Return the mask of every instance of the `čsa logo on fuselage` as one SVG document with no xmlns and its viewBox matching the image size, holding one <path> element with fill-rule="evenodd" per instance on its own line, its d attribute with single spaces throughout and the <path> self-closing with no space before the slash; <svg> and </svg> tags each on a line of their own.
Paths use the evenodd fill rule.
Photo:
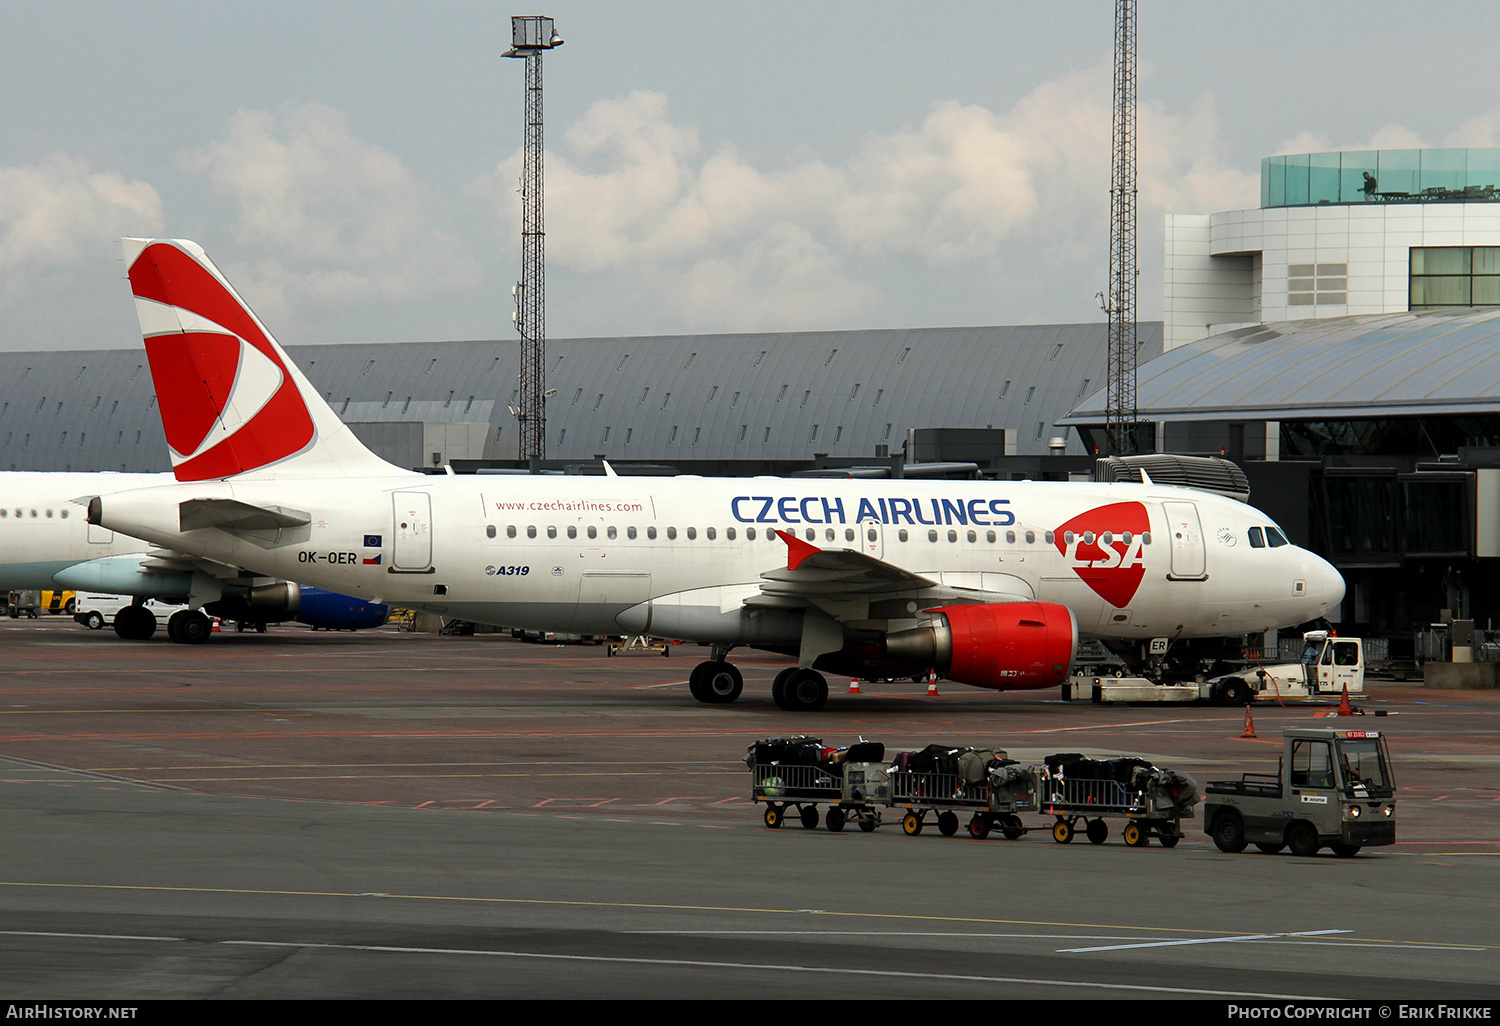
<svg viewBox="0 0 1500 1026">
<path fill-rule="evenodd" d="M 1073 518 L 1058 527 L 1054 534 L 1054 544 L 1077 575 L 1096 593 L 1117 608 L 1124 608 L 1133 599 L 1145 574 L 1144 538 L 1150 529 L 1148 512 L 1141 502 L 1122 502 L 1095 508 Z"/>
</svg>

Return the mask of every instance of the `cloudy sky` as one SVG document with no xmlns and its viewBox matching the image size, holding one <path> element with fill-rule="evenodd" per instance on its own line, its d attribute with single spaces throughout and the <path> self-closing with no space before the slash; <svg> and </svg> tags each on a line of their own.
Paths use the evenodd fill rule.
<svg viewBox="0 0 1500 1026">
<path fill-rule="evenodd" d="M 1097 321 L 1096 294 L 1106 286 L 1112 4 L 1103 0 L 990 2 L 569 0 L 510 11 L 491 2 L 116 2 L 0 0 L 0 349 L 15 350 L 139 345 L 116 238 L 156 234 L 200 241 L 284 343 L 512 337 L 510 287 L 518 276 L 522 62 L 504 59 L 511 14 L 550 13 L 567 44 L 546 58 L 548 337 L 766 330 Z M 1328 2 L 1140 0 L 1140 316 L 1160 318 L 1162 215 L 1256 206 L 1260 157 L 1315 149 L 1500 145 L 1500 5 L 1459 3 Z"/>
</svg>

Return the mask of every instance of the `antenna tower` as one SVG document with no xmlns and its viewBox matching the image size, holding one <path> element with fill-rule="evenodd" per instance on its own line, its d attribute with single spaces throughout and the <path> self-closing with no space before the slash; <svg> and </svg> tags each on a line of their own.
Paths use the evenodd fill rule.
<svg viewBox="0 0 1500 1026">
<path fill-rule="evenodd" d="M 502 56 L 525 60 L 525 130 L 520 188 L 522 199 L 522 273 L 514 291 L 516 307 L 513 316 L 520 336 L 521 366 L 516 413 L 519 424 L 519 458 L 545 458 L 545 239 L 544 216 L 543 80 L 542 53 L 563 43 L 550 17 L 520 16 L 512 18 L 513 47 Z"/>
<path fill-rule="evenodd" d="M 1110 287 L 1104 307 L 1109 319 L 1106 418 L 1107 445 L 1110 455 L 1133 455 L 1137 450 L 1137 394 L 1138 343 L 1136 314 L 1137 268 L 1137 226 L 1136 126 L 1137 88 L 1136 57 L 1137 22 L 1135 0 L 1115 0 L 1114 80 L 1110 241 Z"/>
</svg>

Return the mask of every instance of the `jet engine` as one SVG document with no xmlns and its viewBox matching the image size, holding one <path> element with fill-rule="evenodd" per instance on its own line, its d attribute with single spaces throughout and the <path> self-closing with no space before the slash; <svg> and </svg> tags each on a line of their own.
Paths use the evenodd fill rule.
<svg viewBox="0 0 1500 1026">
<path fill-rule="evenodd" d="M 1077 650 L 1078 626 L 1070 608 L 1054 602 L 1020 601 L 1010 603 L 945 606 L 927 610 L 935 619 L 919 627 L 886 635 L 884 642 L 885 655 L 904 662 L 934 667 L 948 679 L 973 686 L 998 690 L 1057 687 L 1067 677 Z"/>
<path fill-rule="evenodd" d="M 278 582 L 254 587 L 238 594 L 227 594 L 222 599 L 205 605 L 204 610 L 212 615 L 240 621 L 266 623 L 293 620 L 324 629 L 353 630 L 373 628 L 385 623 L 389 612 L 386 606 L 290 582 Z"/>
</svg>

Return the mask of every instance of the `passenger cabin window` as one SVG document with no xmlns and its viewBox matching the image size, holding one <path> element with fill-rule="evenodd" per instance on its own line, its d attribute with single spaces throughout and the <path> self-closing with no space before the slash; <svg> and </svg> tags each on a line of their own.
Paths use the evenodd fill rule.
<svg viewBox="0 0 1500 1026">
<path fill-rule="evenodd" d="M 513 525 L 507 525 L 507 537 L 512 539 L 516 537 L 516 527 Z"/>
<path fill-rule="evenodd" d="M 486 530 L 486 536 L 491 539 L 495 538 L 497 533 L 495 525 L 487 525 Z"/>
</svg>

